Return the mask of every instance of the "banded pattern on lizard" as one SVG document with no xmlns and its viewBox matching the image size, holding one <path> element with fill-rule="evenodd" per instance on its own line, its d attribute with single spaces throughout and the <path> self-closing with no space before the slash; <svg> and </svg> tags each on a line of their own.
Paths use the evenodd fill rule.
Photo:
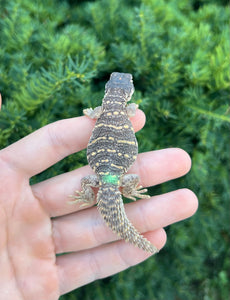
<svg viewBox="0 0 230 300">
<path fill-rule="evenodd" d="M 113 72 L 105 87 L 105 95 L 101 106 L 95 108 L 94 110 L 90 108 L 84 110 L 84 114 L 90 117 L 97 120 L 87 147 L 87 157 L 89 164 L 96 174 L 83 177 L 81 183 L 82 191 L 76 191 L 76 195 L 72 196 L 75 202 L 82 202 L 82 205 L 87 205 L 95 201 L 95 195 L 92 187 L 99 187 L 96 199 L 98 209 L 109 228 L 123 239 L 148 252 L 155 253 L 159 250 L 138 232 L 128 219 L 125 212 L 121 194 L 120 187 L 123 195 L 128 198 L 134 200 L 137 198 L 147 198 L 150 196 L 142 194 L 148 190 L 139 186 L 139 179 L 138 175 L 132 174 L 125 174 L 136 159 L 138 152 L 138 146 L 133 127 L 129 119 L 130 116 L 134 116 L 137 107 L 134 103 L 127 105 L 134 91 L 134 87 L 131 74 Z"/>
</svg>

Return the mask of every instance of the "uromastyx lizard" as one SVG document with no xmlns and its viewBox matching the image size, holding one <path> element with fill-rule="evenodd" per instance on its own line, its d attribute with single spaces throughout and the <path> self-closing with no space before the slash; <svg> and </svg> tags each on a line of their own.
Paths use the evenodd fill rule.
<svg viewBox="0 0 230 300">
<path fill-rule="evenodd" d="M 123 239 L 148 252 L 155 253 L 159 250 L 139 233 L 127 218 L 124 208 L 121 193 L 127 198 L 134 200 L 137 198 L 149 198 L 149 196 L 144 194 L 147 190 L 139 186 L 139 176 L 135 174 L 125 174 L 136 159 L 138 152 L 138 146 L 133 127 L 129 119 L 130 116 L 134 116 L 137 107 L 134 103 L 127 105 L 134 91 L 134 87 L 131 74 L 113 72 L 105 87 L 105 95 L 101 106 L 84 110 L 84 114 L 89 117 L 97 120 L 87 147 L 87 157 L 89 164 L 94 171 L 96 175 L 90 175 L 83 178 L 81 182 L 82 191 L 76 191 L 76 195 L 72 196 L 75 202 L 82 202 L 84 206 L 95 202 L 95 195 L 92 187 L 99 187 L 96 198 L 98 210 L 109 227 Z"/>
</svg>

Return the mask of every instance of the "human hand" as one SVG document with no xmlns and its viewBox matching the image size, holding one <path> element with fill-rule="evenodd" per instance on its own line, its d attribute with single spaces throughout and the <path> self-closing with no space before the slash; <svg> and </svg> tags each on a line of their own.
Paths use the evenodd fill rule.
<svg viewBox="0 0 230 300">
<path fill-rule="evenodd" d="M 141 262 L 151 255 L 119 239 L 104 223 L 96 207 L 82 208 L 78 204 L 70 205 L 68 196 L 80 188 L 80 181 L 83 176 L 93 173 L 90 167 L 86 166 L 30 186 L 29 179 L 69 155 L 86 147 L 95 122 L 86 117 L 78 117 L 59 121 L 44 127 L 4 149 L 0 151 L 0 263 L 1 267 L 0 282 L 1 299 L 8 300 L 32 300 L 36 299 L 56 300 L 61 295 L 97 279 L 109 276 Z M 160 250 L 166 242 L 166 234 L 163 227 L 191 216 L 197 209 L 197 198 L 189 189 L 182 189 L 176 191 L 131 203 L 126 205 L 127 216 L 136 228 L 141 232 Z M 129 172 L 140 175 L 142 187 L 152 186 L 182 176 L 189 171 L 191 162 L 187 153 L 180 149 L 166 149 L 139 154 L 136 162 Z M 136 132 L 143 127 L 145 120 L 144 113 L 138 110 L 132 121 Z M 56 253 L 66 253 L 57 257 Z"/>
</svg>

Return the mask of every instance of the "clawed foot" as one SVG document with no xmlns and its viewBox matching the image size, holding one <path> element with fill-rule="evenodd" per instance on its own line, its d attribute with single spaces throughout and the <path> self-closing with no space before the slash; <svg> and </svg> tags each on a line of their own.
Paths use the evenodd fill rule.
<svg viewBox="0 0 230 300">
<path fill-rule="evenodd" d="M 82 191 L 75 191 L 75 195 L 70 195 L 69 197 L 73 198 L 74 200 L 69 201 L 70 204 L 74 204 L 77 203 L 81 204 L 80 207 L 80 208 L 82 207 L 86 207 L 94 204 L 94 194 L 93 197 L 87 197 L 86 193 Z"/>
<path fill-rule="evenodd" d="M 82 191 L 75 191 L 75 195 L 71 195 L 69 196 L 75 200 L 69 201 L 69 202 L 73 204 L 75 203 L 79 203 L 81 204 L 80 207 L 84 207 L 93 205 L 95 202 L 95 195 L 93 190 L 92 187 L 98 187 L 99 183 L 98 181 L 98 177 L 95 175 L 90 175 L 83 177 L 81 181 Z"/>
<path fill-rule="evenodd" d="M 147 192 L 147 189 L 146 188 L 142 189 L 142 186 L 137 186 L 139 187 L 134 187 L 134 189 L 128 193 L 125 193 L 123 190 L 123 194 L 125 197 L 134 201 L 136 201 L 136 198 L 142 198 L 140 199 L 149 198 L 151 197 L 149 195 L 145 195 L 143 194 Z"/>
<path fill-rule="evenodd" d="M 91 108 L 84 109 L 83 111 L 84 115 L 85 115 L 91 118 L 91 119 L 95 119 L 99 118 L 100 114 L 101 116 L 102 107 L 100 106 L 97 107 L 93 109 Z"/>
<path fill-rule="evenodd" d="M 149 197 L 151 196 L 143 194 L 147 192 L 147 189 L 146 189 L 139 185 L 139 176 L 135 174 L 128 174 L 123 176 L 122 183 L 123 190 L 122 191 L 123 196 L 134 201 L 136 201 L 136 198 L 151 198 Z"/>
</svg>

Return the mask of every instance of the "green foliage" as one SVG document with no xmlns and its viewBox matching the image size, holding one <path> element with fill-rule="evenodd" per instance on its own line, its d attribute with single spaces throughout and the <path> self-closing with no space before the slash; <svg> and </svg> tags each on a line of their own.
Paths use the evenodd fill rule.
<svg viewBox="0 0 230 300">
<path fill-rule="evenodd" d="M 136 267 L 109 278 L 91 284 L 61 298 L 64 299 L 141 299 L 191 299 L 220 300 L 228 298 L 229 275 L 229 198 L 229 132 L 230 118 L 229 95 L 230 88 L 229 59 L 229 9 L 226 1 L 192 0 L 136 0 L 59 1 L 55 0 L 43 1 L 15 0 L 17 1 L 0 1 L 0 89 L 3 99 L 3 105 L 0 117 L 0 146 L 4 147 L 46 124 L 60 119 L 81 115 L 83 107 L 95 106 L 99 104 L 103 95 L 105 81 L 113 70 L 133 73 L 136 90 L 134 99 L 146 113 L 147 121 L 145 128 L 138 133 L 140 152 L 167 147 L 180 147 L 188 151 L 192 158 L 193 164 L 191 172 L 183 178 L 151 188 L 152 195 L 183 187 L 190 187 L 198 196 L 201 205 L 195 216 L 188 220 L 168 228 L 168 243 L 159 255 Z M 32 180 L 37 181 L 72 169 L 86 163 L 85 152 L 70 156 Z"/>
</svg>

